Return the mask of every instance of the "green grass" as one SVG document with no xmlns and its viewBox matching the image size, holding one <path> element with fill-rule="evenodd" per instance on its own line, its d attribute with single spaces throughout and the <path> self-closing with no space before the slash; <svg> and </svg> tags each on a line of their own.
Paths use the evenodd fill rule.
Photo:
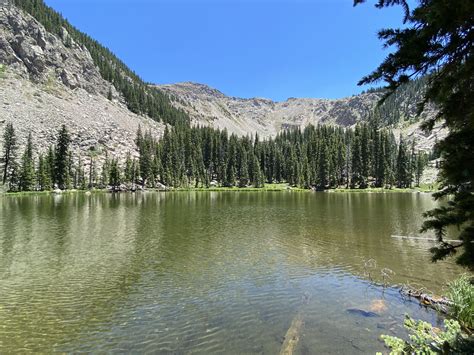
<svg viewBox="0 0 474 355">
<path fill-rule="evenodd" d="M 203 187 L 193 188 L 195 187 L 181 188 L 177 188 L 167 191 L 233 191 L 237 192 L 244 191 L 289 191 L 287 190 L 296 191 L 311 191 L 309 190 L 296 187 L 289 187 L 289 185 L 285 183 L 273 183 L 271 184 L 265 184 L 264 187 L 259 188 L 251 187 L 245 187 L 241 188 L 237 187 L 208 187 L 210 188 Z"/>
<path fill-rule="evenodd" d="M 170 192 L 199 191 L 222 191 L 245 192 L 253 191 L 258 192 L 299 191 L 309 192 L 312 190 L 296 187 L 292 187 L 285 183 L 268 183 L 259 189 L 251 186 L 242 188 L 236 187 L 220 187 L 220 186 L 205 188 L 207 187 L 187 187 L 173 188 L 165 191 Z M 430 185 L 419 187 L 402 189 L 394 188 L 390 189 L 380 188 L 352 189 L 344 188 L 329 189 L 324 192 L 340 192 L 363 193 L 382 193 L 405 192 L 409 193 L 418 192 L 433 192 L 437 189 L 430 190 Z M 53 191 L 26 191 L 22 192 L 0 192 L 0 196 L 2 194 L 12 196 L 14 196 L 48 194 L 53 193 Z M 106 189 L 94 189 L 92 190 L 68 190 L 61 192 L 66 194 L 77 193 L 83 193 L 87 191 L 94 193 L 103 193 L 109 191 Z M 153 188 L 148 188 L 147 191 L 160 191 Z"/>
<path fill-rule="evenodd" d="M 457 320 L 467 328 L 474 329 L 474 286 L 471 282 L 471 277 L 466 274 L 455 280 L 448 285 L 447 297 L 454 303 L 450 308 L 450 315 Z"/>
<path fill-rule="evenodd" d="M 366 192 L 375 193 L 382 193 L 405 192 L 411 193 L 416 192 L 436 192 L 437 188 L 434 184 L 431 190 L 429 185 L 420 185 L 420 187 L 406 188 L 377 188 L 371 187 L 373 188 L 360 189 L 340 188 L 325 190 L 328 192 L 343 192 L 362 193 Z"/>
</svg>

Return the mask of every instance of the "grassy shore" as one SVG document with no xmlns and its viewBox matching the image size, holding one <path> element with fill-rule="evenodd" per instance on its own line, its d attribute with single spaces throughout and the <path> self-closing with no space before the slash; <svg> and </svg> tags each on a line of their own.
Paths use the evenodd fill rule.
<svg viewBox="0 0 474 355">
<path fill-rule="evenodd" d="M 301 192 L 312 192 L 312 190 L 296 187 L 292 187 L 285 183 L 274 183 L 270 184 L 265 184 L 264 187 L 259 188 L 251 187 L 208 187 L 197 187 L 177 188 L 166 190 L 159 190 L 150 188 L 145 191 L 178 192 L 204 191 L 208 192 L 210 191 L 225 192 L 229 191 L 238 192 L 250 192 L 248 191 L 263 192 L 294 191 Z M 343 188 L 343 187 L 325 190 L 324 192 L 329 193 L 347 192 L 354 193 L 398 193 L 402 192 L 407 193 L 417 193 L 419 192 L 430 193 L 438 191 L 438 186 L 433 184 L 434 185 L 421 185 L 420 187 L 408 188 L 375 188 L 357 189 Z M 8 192 L 2 191 L 0 195 L 11 196 L 22 196 L 35 195 L 54 194 L 54 191 L 34 191 Z M 60 193 L 62 194 L 89 193 L 107 193 L 110 191 L 106 189 L 93 189 L 91 190 L 66 190 Z"/>
<path fill-rule="evenodd" d="M 335 189 L 325 190 L 328 192 L 342 192 L 363 193 L 363 192 L 378 193 L 404 192 L 411 193 L 417 192 L 432 193 L 438 191 L 438 186 L 434 184 L 430 185 L 420 185 L 419 187 L 407 188 L 374 188 L 372 187 L 364 189 L 337 188 Z"/>
<path fill-rule="evenodd" d="M 232 191 L 236 192 L 243 191 L 289 191 L 287 190 L 294 191 L 309 191 L 311 190 L 295 187 L 291 187 L 285 183 L 274 183 L 270 184 L 265 184 L 264 187 L 257 188 L 252 186 L 248 187 L 208 187 L 210 188 L 202 187 L 197 188 L 193 187 L 185 188 L 178 188 L 167 191 Z"/>
</svg>

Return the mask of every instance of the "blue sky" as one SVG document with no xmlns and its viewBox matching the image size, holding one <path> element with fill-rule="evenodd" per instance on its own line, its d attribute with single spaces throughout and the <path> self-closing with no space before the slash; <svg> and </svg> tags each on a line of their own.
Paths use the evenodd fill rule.
<svg viewBox="0 0 474 355">
<path fill-rule="evenodd" d="M 264 97 L 282 101 L 290 97 L 337 98 L 359 93 L 363 88 L 357 86 L 357 81 L 376 67 L 388 53 L 376 36 L 377 30 L 383 27 L 401 26 L 402 10 L 397 7 L 382 10 L 374 9 L 375 0 L 370 0 L 365 4 L 354 8 L 351 0 L 175 0 L 46 0 L 47 4 L 59 11 L 78 28 L 87 33 L 109 48 L 145 80 L 156 83 L 170 83 L 188 81 L 204 83 L 216 88 L 228 95 L 242 97 Z"/>
</svg>

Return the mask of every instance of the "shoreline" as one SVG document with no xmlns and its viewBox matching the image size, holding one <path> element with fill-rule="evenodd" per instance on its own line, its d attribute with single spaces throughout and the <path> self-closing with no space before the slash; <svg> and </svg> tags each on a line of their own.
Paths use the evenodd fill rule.
<svg viewBox="0 0 474 355">
<path fill-rule="evenodd" d="M 55 190 L 41 191 L 26 191 L 10 192 L 4 191 L 0 192 L 0 196 L 56 195 L 69 194 L 115 193 L 163 192 L 167 193 L 178 192 L 302 192 L 325 193 L 412 193 L 426 193 L 431 194 L 440 190 L 436 189 L 430 189 L 425 187 L 405 188 L 371 188 L 359 189 L 341 188 L 329 189 L 321 191 L 316 191 L 312 189 L 307 189 L 296 187 L 291 187 L 285 184 L 267 184 L 267 186 L 258 188 L 254 187 L 203 187 L 193 188 L 195 187 L 181 188 L 159 189 L 153 188 L 131 191 L 132 190 L 118 191 L 114 192 L 109 189 L 92 189 L 82 190 L 76 189 L 56 191 Z"/>
</svg>

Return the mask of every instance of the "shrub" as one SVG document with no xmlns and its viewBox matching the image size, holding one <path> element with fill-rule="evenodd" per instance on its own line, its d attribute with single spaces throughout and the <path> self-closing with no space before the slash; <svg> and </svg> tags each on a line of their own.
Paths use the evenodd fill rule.
<svg viewBox="0 0 474 355">
<path fill-rule="evenodd" d="M 410 333 L 408 341 L 395 337 L 386 335 L 382 335 L 381 337 L 387 347 L 391 348 L 391 354 L 442 354 L 455 353 L 460 354 L 467 353 L 471 353 L 472 349 L 472 339 L 469 339 L 462 334 L 460 324 L 455 320 L 444 320 L 446 331 L 434 327 L 430 324 L 421 320 L 416 321 L 406 315 L 404 324 Z"/>
</svg>

